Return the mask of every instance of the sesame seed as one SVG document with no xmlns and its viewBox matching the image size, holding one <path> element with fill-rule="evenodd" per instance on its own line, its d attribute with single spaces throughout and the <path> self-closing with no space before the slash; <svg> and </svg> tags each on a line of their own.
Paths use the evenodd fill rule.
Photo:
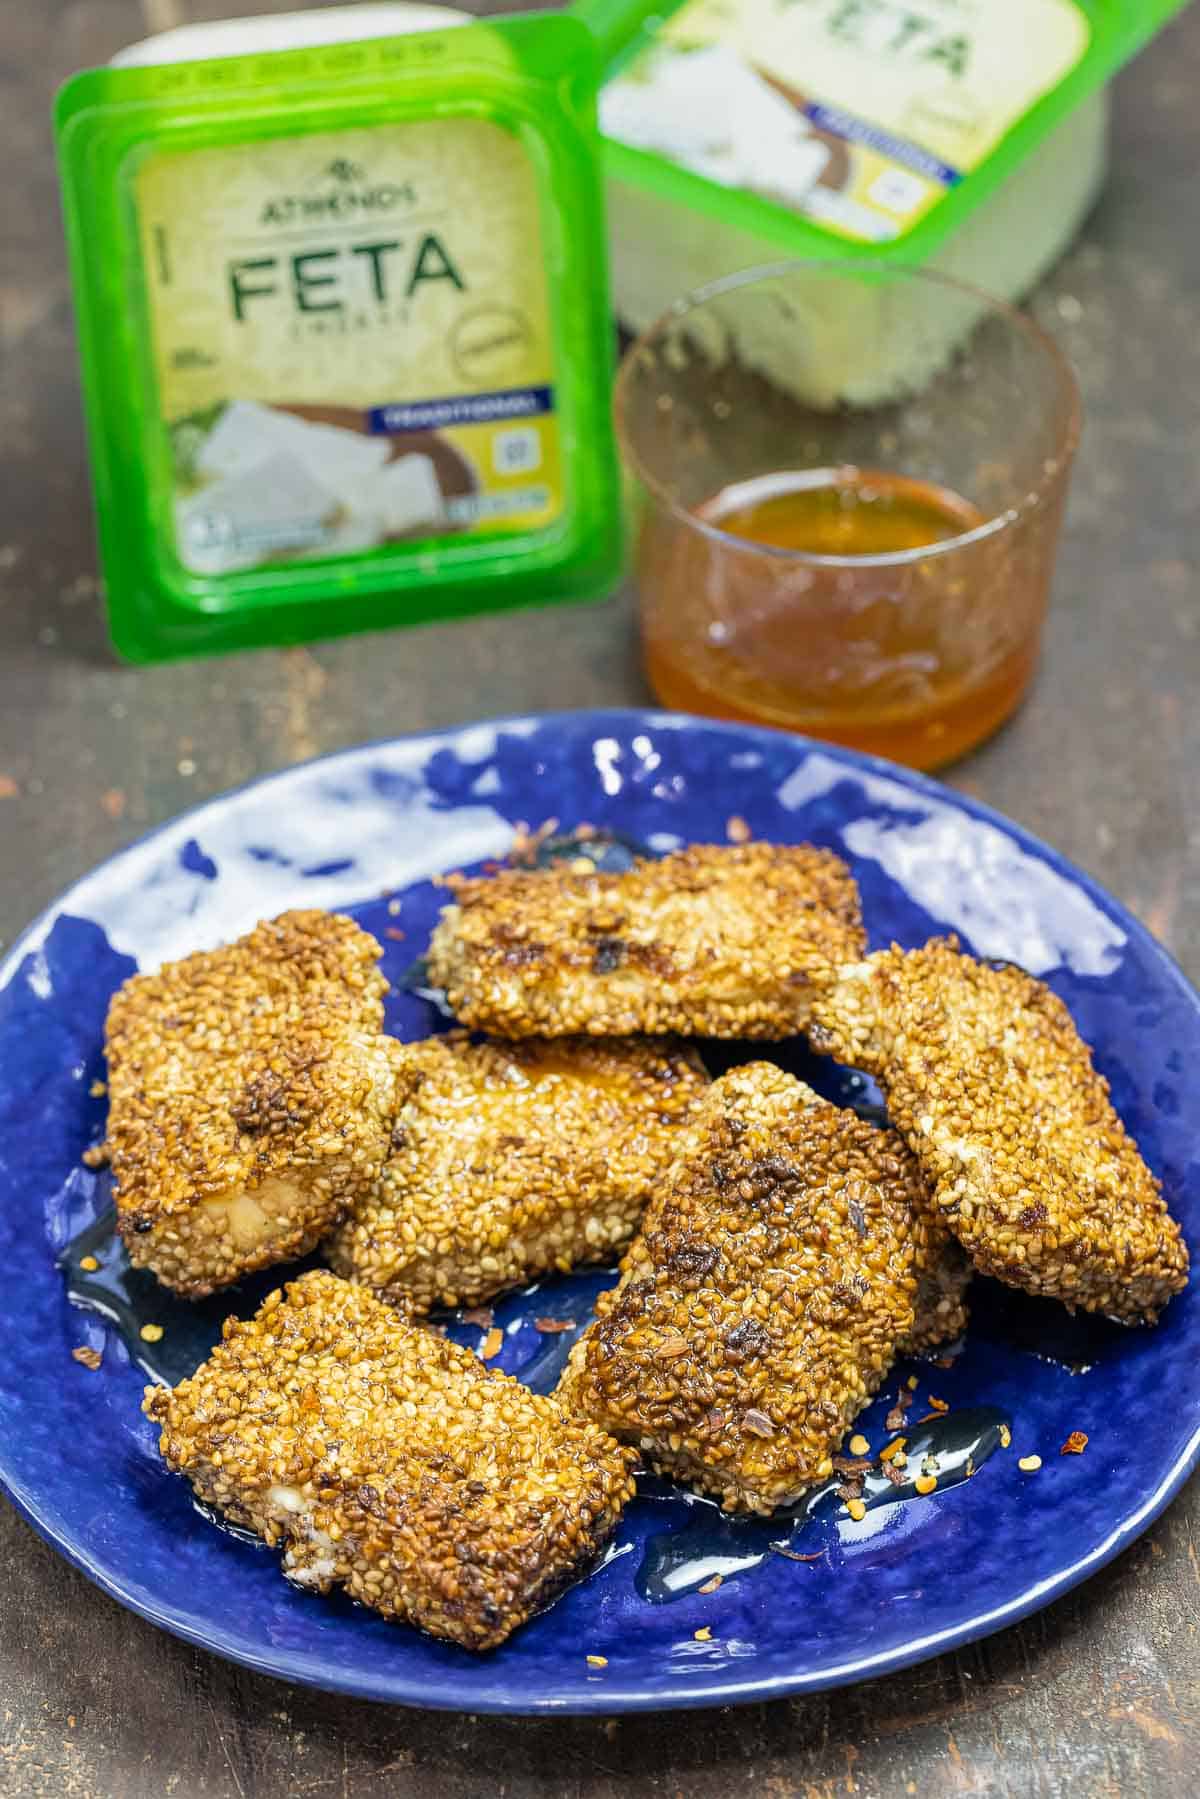
<svg viewBox="0 0 1200 1799">
<path fill-rule="evenodd" d="M 604 1668 L 608 1666 L 608 1658 L 600 1655 L 589 1654 L 586 1658 L 587 1665 L 594 1668 Z"/>
<path fill-rule="evenodd" d="M 856 1521 L 860 1521 L 866 1516 L 866 1506 L 863 1500 L 859 1498 L 851 1498 L 846 1503 L 846 1508 L 851 1518 Z"/>
<path fill-rule="evenodd" d="M 936 1489 L 938 1483 L 936 1475 L 929 1473 L 921 1473 L 916 1478 L 914 1482 L 915 1489 L 919 1494 L 928 1495 Z"/>
<path fill-rule="evenodd" d="M 102 1360 L 102 1352 L 94 1348 L 86 1346 L 76 1346 L 71 1352 L 73 1359 L 91 1371 L 96 1371 L 100 1368 Z"/>
<path fill-rule="evenodd" d="M 864 1456 L 870 1453 L 870 1445 L 868 1439 L 860 1433 L 856 1433 L 850 1437 L 848 1445 L 849 1452 L 855 1456 Z"/>
<path fill-rule="evenodd" d="M 93 1272 L 98 1270 L 100 1266 L 98 1259 L 94 1256 L 89 1254 L 81 1257 L 78 1264 L 80 1268 L 86 1272 Z"/>
<path fill-rule="evenodd" d="M 1019 1459 L 1018 1466 L 1021 1471 L 1029 1473 L 1039 1470 L 1042 1465 L 1042 1458 L 1036 1454 L 1030 1454 Z"/>
<path fill-rule="evenodd" d="M 999 1427 L 999 1442 L 1001 1447 L 1007 1449 L 1011 1444 L 1011 1431 L 1008 1425 L 1002 1423 Z"/>
<path fill-rule="evenodd" d="M 710 1627 L 701 1627 L 693 1633 L 695 1640 L 705 1642 L 712 1640 L 712 1632 Z"/>
<path fill-rule="evenodd" d="M 156 1343 L 164 1337 L 164 1327 L 156 1323 L 146 1323 L 140 1327 L 139 1335 L 142 1340 L 148 1343 Z"/>
</svg>

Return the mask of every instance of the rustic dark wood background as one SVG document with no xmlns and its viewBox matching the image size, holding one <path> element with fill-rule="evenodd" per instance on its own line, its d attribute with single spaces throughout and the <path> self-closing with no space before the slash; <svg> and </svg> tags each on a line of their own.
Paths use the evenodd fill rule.
<svg viewBox="0 0 1200 1799">
<path fill-rule="evenodd" d="M 213 1660 L 121 1610 L 48 1550 L 0 1501 L 0 1794 L 184 1799 L 329 1794 L 331 1799 L 564 1795 L 676 1799 L 1008 1794 L 1030 1799 L 1123 1799 L 1198 1791 L 1200 1742 L 1200 1490 L 1194 1482 L 1155 1527 L 1112 1567 L 1041 1615 L 975 1647 L 855 1690 L 750 1708 L 610 1721 L 509 1722 L 386 1709 L 290 1688 Z M 359 740 L 501 712 L 641 701 L 647 696 L 634 650 L 629 594 L 600 606 L 496 618 L 205 663 L 136 671 L 113 663 L 102 622 L 48 116 L 59 80 L 156 27 L 233 12 L 236 0 L 5 0 L 0 17 L 0 781 L 0 937 L 6 941 L 66 883 L 151 825 L 250 776 Z M 1200 802 L 1200 612 L 1196 528 L 1200 497 L 1200 11 L 1182 17 L 1117 84 L 1112 179 L 1082 239 L 1034 301 L 1080 370 L 1088 413 L 1041 676 L 1021 717 L 950 776 L 1056 844 L 1107 884 L 1200 976 Z"/>
</svg>

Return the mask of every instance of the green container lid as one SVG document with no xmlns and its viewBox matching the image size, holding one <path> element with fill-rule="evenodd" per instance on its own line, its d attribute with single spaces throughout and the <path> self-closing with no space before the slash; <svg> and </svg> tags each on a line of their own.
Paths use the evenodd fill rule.
<svg viewBox="0 0 1200 1799">
<path fill-rule="evenodd" d="M 59 93 L 56 120 L 104 571 L 114 644 L 134 661 L 303 639 L 478 610 L 596 595 L 616 579 L 620 556 L 618 486 L 610 422 L 611 341 L 595 123 L 596 49 L 581 21 L 530 15 L 433 31 L 82 72 Z"/>
</svg>

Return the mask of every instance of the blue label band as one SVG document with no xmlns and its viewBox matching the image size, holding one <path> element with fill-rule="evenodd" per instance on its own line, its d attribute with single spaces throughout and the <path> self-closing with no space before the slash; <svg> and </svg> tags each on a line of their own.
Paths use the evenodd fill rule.
<svg viewBox="0 0 1200 1799">
<path fill-rule="evenodd" d="M 370 432 L 374 434 L 399 434 L 527 418 L 552 412 L 554 408 L 554 392 L 552 386 L 546 385 L 405 403 L 396 403 L 372 408 L 368 415 Z"/>
<path fill-rule="evenodd" d="M 849 141 L 862 144 L 930 179 L 950 188 L 956 185 L 964 178 L 961 172 L 906 140 L 895 136 L 842 109 L 813 102 L 804 105 L 802 111 L 818 128 Z"/>
</svg>

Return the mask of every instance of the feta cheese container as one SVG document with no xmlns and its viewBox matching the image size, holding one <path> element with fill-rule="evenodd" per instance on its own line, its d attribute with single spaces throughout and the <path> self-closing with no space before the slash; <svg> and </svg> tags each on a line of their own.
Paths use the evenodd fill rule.
<svg viewBox="0 0 1200 1799">
<path fill-rule="evenodd" d="M 599 67 L 592 38 L 578 19 L 531 15 L 477 24 L 440 8 L 373 5 L 177 29 L 73 78 L 59 94 L 56 119 L 104 573 L 114 645 L 132 661 L 298 640 L 476 610 L 596 595 L 616 579 L 620 556 L 618 488 L 610 420 L 611 345 L 595 113 Z"/>
<path fill-rule="evenodd" d="M 578 8 L 600 41 L 609 74 L 599 102 L 606 149 L 611 271 L 617 313 L 632 331 L 646 330 L 679 297 L 735 272 L 788 257 L 848 264 L 896 262 L 940 272 L 1009 300 L 1025 292 L 1065 248 L 1096 195 L 1107 170 L 1107 80 L 1183 2 L 1178 0 L 853 0 L 582 0 Z M 917 304 L 917 284 L 863 291 L 872 317 L 817 319 L 827 348 L 823 403 L 877 404 L 920 385 L 945 359 L 971 323 L 956 306 L 940 316 Z M 783 364 L 768 345 L 747 344 L 742 350 L 769 373 Z"/>
</svg>

